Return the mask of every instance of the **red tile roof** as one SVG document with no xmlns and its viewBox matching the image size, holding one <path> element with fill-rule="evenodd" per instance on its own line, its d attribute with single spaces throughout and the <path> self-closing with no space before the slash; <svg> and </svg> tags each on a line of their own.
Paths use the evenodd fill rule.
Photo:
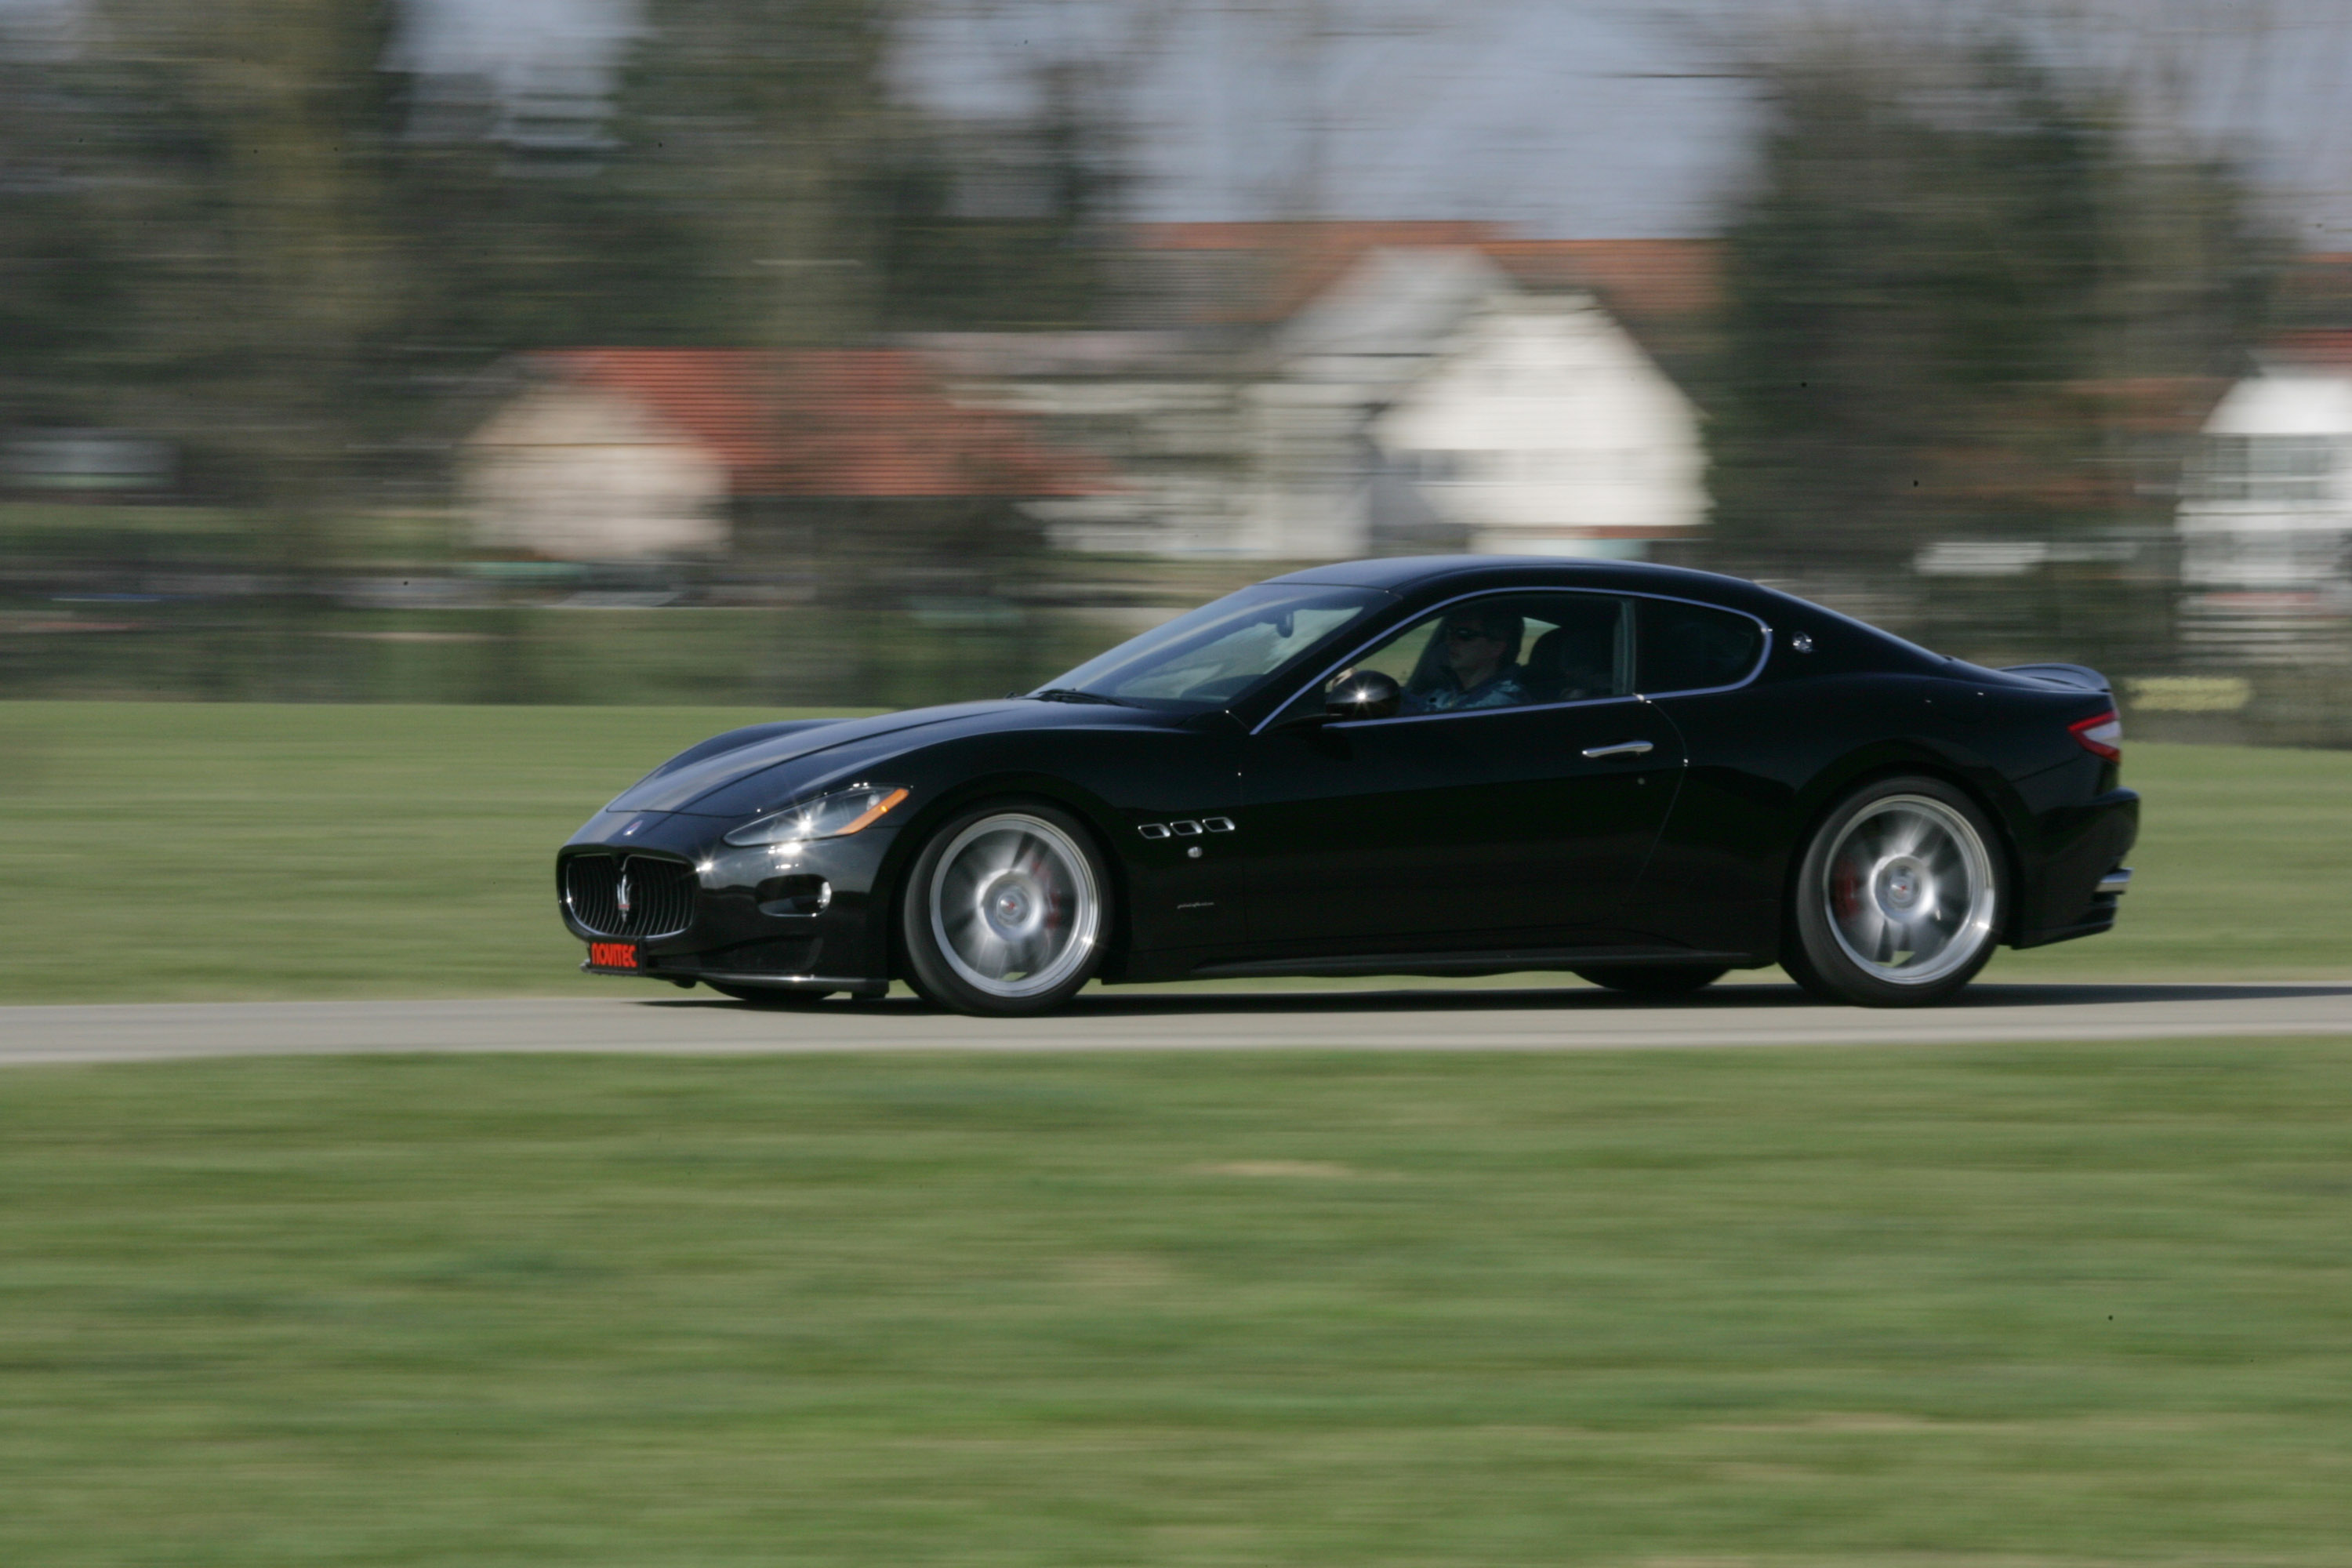
<svg viewBox="0 0 2352 1568">
<path fill-rule="evenodd" d="M 2352 365 L 2352 330 L 2313 330 L 2280 333 L 2268 342 L 2261 352 L 2269 357 L 2294 363 L 2339 369 Z"/>
<path fill-rule="evenodd" d="M 2053 423 L 2093 425 L 2114 433 L 2168 437 L 2187 436 L 2199 431 L 2230 385 L 2228 378 L 2201 375 L 2146 375 L 2082 380 L 2065 384 L 2064 390 L 2074 405 L 2053 417 Z"/>
<path fill-rule="evenodd" d="M 1285 320 L 1333 284 L 1371 249 L 1388 247 L 1475 247 L 1503 240 L 1507 231 L 1496 223 L 1462 221 L 1299 221 L 1142 224 L 1131 230 L 1132 242 L 1142 250 L 1241 253 L 1257 262 L 1241 297 L 1220 300 L 1214 316 L 1223 321 L 1265 322 Z"/>
<path fill-rule="evenodd" d="M 1266 250 L 1334 250 L 1354 253 L 1382 246 L 1474 246 L 1504 238 L 1502 225 L 1485 221 L 1424 220 L 1297 220 L 1293 221 L 1146 223 L 1133 226 L 1133 242 L 1143 249 Z"/>
<path fill-rule="evenodd" d="M 1089 457 L 1046 447 L 1008 415 L 958 407 L 940 393 L 918 355 L 900 350 L 819 349 L 793 351 L 608 348 L 545 352 L 530 357 L 540 370 L 635 399 L 724 462 L 737 495 L 884 498 L 929 498 L 975 495 L 1035 498 L 1087 495 L 1116 488 L 1108 470 Z"/>
<path fill-rule="evenodd" d="M 1144 224 L 1133 230 L 1133 244 L 1144 251 L 1223 254 L 1244 265 L 1222 279 L 1223 291 L 1208 312 L 1212 321 L 1262 323 L 1284 321 L 1333 284 L 1375 247 L 1475 248 L 1521 286 L 1538 290 L 1580 288 L 1598 294 L 1605 307 L 1659 347 L 1686 346 L 1681 341 L 1705 330 L 1720 299 L 1720 244 L 1706 239 L 1531 240 L 1512 238 L 1499 223 L 1461 221 L 1277 221 Z"/>
<path fill-rule="evenodd" d="M 1603 240 L 1506 240 L 1481 245 L 1480 251 L 1519 283 L 1533 288 L 1581 287 L 1601 293 L 1612 309 L 1656 320 L 1699 317 L 1713 312 L 1720 300 L 1721 248 L 1717 242 L 1701 239 L 1611 239 Z"/>
</svg>

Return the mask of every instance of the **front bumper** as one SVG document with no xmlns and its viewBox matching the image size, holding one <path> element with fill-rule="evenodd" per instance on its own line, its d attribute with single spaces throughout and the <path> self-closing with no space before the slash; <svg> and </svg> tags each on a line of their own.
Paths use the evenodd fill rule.
<svg viewBox="0 0 2352 1568">
<path fill-rule="evenodd" d="M 878 994 L 887 987 L 887 890 L 882 880 L 897 829 L 880 825 L 847 837 L 742 848 L 722 840 L 739 819 L 667 813 L 605 812 L 592 819 L 559 851 L 556 867 L 557 907 L 568 931 L 592 948 L 583 970 L 687 984 L 698 981 Z M 594 926 L 585 922 L 572 896 L 571 862 L 589 855 L 642 858 L 691 869 L 691 910 L 676 930 L 634 931 L 606 910 Z M 634 943 L 637 963 L 634 969 L 595 963 L 597 944 Z"/>
</svg>

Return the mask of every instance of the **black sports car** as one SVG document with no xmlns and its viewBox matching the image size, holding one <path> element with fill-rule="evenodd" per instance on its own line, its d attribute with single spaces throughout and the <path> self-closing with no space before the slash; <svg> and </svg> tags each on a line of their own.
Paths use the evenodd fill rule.
<svg viewBox="0 0 2352 1568">
<path fill-rule="evenodd" d="M 1817 995 L 1886 1006 L 1948 999 L 2003 944 L 2029 947 L 2107 931 L 2128 878 L 2138 798 L 2118 785 L 2120 724 L 2105 681 L 2077 665 L 1976 668 L 1751 582 L 1650 564 L 1456 556 L 1376 560 L 1305 570 L 1244 589 L 1150 630 L 1027 695 L 853 720 L 765 723 L 720 734 L 667 761 L 593 817 L 558 854 L 560 908 L 594 972 L 635 974 L 778 1004 L 883 992 L 895 977 L 940 1005 L 976 1014 L 1029 1014 L 1059 1005 L 1084 984 L 1248 975 L 1471 974 L 1554 969 L 1628 992 L 1675 994 L 1775 962 Z"/>
</svg>

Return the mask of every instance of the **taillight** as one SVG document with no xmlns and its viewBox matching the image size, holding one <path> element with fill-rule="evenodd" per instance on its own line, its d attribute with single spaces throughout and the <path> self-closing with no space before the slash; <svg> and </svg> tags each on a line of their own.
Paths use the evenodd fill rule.
<svg viewBox="0 0 2352 1568">
<path fill-rule="evenodd" d="M 2069 724 L 2069 731 L 2084 749 L 2105 759 L 2119 760 L 2122 728 L 2119 714 L 2111 709 L 2104 713 Z"/>
</svg>

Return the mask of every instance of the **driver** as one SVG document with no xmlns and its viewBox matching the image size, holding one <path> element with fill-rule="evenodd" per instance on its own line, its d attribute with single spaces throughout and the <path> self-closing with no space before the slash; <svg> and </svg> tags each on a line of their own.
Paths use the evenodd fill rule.
<svg viewBox="0 0 2352 1568">
<path fill-rule="evenodd" d="M 1468 605 L 1448 614 L 1440 623 L 1405 694 L 1402 710 L 1408 714 L 1517 705 L 1527 700 L 1520 667 L 1516 662 L 1524 631 L 1522 616 L 1499 608 Z"/>
</svg>

